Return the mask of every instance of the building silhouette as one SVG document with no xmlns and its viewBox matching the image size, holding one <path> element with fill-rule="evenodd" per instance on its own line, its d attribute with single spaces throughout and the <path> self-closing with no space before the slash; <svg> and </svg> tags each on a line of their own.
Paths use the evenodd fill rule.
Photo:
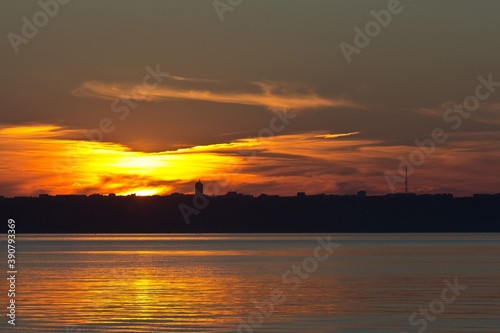
<svg viewBox="0 0 500 333">
<path fill-rule="evenodd" d="M 197 180 L 199 181 L 195 183 L 195 195 L 202 195 L 204 194 L 203 189 L 203 182 L 202 184 L 201 180 Z"/>
</svg>

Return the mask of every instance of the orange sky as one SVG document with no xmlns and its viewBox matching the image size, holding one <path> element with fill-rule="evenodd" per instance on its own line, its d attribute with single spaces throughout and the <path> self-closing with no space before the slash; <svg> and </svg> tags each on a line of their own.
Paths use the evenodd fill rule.
<svg viewBox="0 0 500 333">
<path fill-rule="evenodd" d="M 34 35 L 13 47 L 11 38 L 1 38 L 0 123 L 0 196 L 77 193 L 164 194 L 175 192 L 192 193 L 195 180 L 203 179 L 208 193 L 223 194 L 231 190 L 256 195 L 261 193 L 295 195 L 299 190 L 308 193 L 353 194 L 362 189 L 374 195 L 404 190 L 400 174 L 395 188 L 386 183 L 386 172 L 397 176 L 401 158 L 407 159 L 418 148 L 414 141 L 428 139 L 435 128 L 442 128 L 449 137 L 418 168 L 410 170 L 410 190 L 416 192 L 449 192 L 459 195 L 500 192 L 498 172 L 500 140 L 500 43 L 491 42 L 500 34 L 498 19 L 500 1 L 409 1 L 404 10 L 347 61 L 341 45 L 359 43 L 354 27 L 364 28 L 374 17 L 369 13 L 387 8 L 387 1 L 320 1 L 288 0 L 272 4 L 268 1 L 249 1 L 228 13 L 222 23 L 211 1 L 180 0 L 160 1 L 108 1 L 72 1 Z M 22 17 L 30 19 L 42 9 L 37 1 L 4 1 L 0 15 L 4 37 L 25 34 Z M 463 116 L 457 129 L 443 119 L 448 111 L 478 92 L 488 95 L 472 114 Z M 490 78 L 490 83 L 478 89 L 479 77 Z"/>
<path fill-rule="evenodd" d="M 379 140 L 366 140 L 359 137 L 362 133 L 309 133 L 282 135 L 266 138 L 246 139 L 161 152 L 140 152 L 118 143 L 77 140 L 80 131 L 67 129 L 54 125 L 38 125 L 0 128 L 2 151 L 0 158 L 2 168 L 1 187 L 5 196 L 37 195 L 41 193 L 58 194 L 72 194 L 115 193 L 121 195 L 136 193 L 140 195 L 167 194 L 175 192 L 192 193 L 193 184 L 199 177 L 204 181 L 208 194 L 223 194 L 229 191 L 236 191 L 257 195 L 261 193 L 292 195 L 299 191 L 311 193 L 352 194 L 364 189 L 373 194 L 389 193 L 390 189 L 384 178 L 384 171 L 397 172 L 398 162 L 394 157 L 411 151 L 412 146 L 395 146 Z M 416 192 L 453 192 L 462 196 L 489 189 L 494 194 L 500 184 L 494 181 L 497 171 L 496 165 L 500 160 L 500 153 L 496 149 L 497 134 L 491 132 L 489 140 L 483 133 L 480 146 L 473 140 L 466 141 L 456 137 L 455 143 L 445 149 L 439 149 L 429 158 L 430 162 L 418 168 L 410 178 L 410 188 Z M 403 190 L 400 183 L 397 190 Z"/>
</svg>

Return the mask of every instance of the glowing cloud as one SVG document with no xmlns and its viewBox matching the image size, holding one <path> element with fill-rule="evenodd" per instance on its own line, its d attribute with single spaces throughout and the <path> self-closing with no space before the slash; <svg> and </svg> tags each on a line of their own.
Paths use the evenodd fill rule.
<svg viewBox="0 0 500 333">
<path fill-rule="evenodd" d="M 151 194 L 163 194 L 173 191 L 177 184 L 181 184 L 201 175 L 215 173 L 236 158 L 203 152 L 188 155 L 174 152 L 147 153 L 132 151 L 127 147 L 119 144 L 89 141 L 72 140 L 64 137 L 75 135 L 77 131 L 68 130 L 54 125 L 33 125 L 20 127 L 0 127 L 0 133 L 3 143 L 0 159 L 3 173 L 0 182 L 0 192 L 6 195 L 35 195 L 40 193 L 65 194 L 80 193 L 84 194 L 101 193 L 113 193 L 120 194 L 137 193 L 142 195 Z"/>
<path fill-rule="evenodd" d="M 262 92 L 221 92 L 217 91 L 194 89 L 182 89 L 174 87 L 160 87 L 152 89 L 148 89 L 144 87 L 127 84 L 113 84 L 96 81 L 89 81 L 83 83 L 79 88 L 73 91 L 74 96 L 97 98 L 110 100 L 117 99 L 132 99 L 146 101 L 159 101 L 173 99 L 189 100 L 236 104 L 261 106 L 270 109 L 276 108 L 283 109 L 295 109 L 299 110 L 312 109 L 324 107 L 342 107 L 361 108 L 361 106 L 345 98 L 340 98 L 334 99 L 322 97 L 315 93 L 307 86 L 300 84 L 291 84 L 284 82 L 259 82 L 252 84 L 259 87 Z M 208 80 L 193 79 L 174 77 L 173 81 L 200 81 L 204 82 Z"/>
<path fill-rule="evenodd" d="M 326 134 L 318 135 L 314 136 L 317 138 L 332 139 L 333 139 L 341 137 L 346 137 L 356 135 L 361 133 L 359 132 L 352 132 L 348 133 L 332 134 Z"/>
<path fill-rule="evenodd" d="M 0 160 L 0 194 L 6 196 L 48 194 L 80 194 L 105 193 L 149 195 L 177 192 L 192 193 L 194 181 L 201 177 L 209 194 L 223 194 L 230 190 L 251 194 L 270 193 L 289 195 L 296 192 L 349 194 L 366 189 L 370 194 L 390 192 L 383 175 L 384 171 L 397 172 L 399 155 L 405 155 L 415 147 L 404 145 L 392 145 L 384 141 L 355 138 L 357 132 L 331 134 L 327 133 L 307 133 L 250 139 L 151 153 L 135 151 L 121 144 L 84 141 L 72 139 L 79 131 L 65 129 L 55 125 L 34 124 L 27 126 L 0 126 L 2 141 Z M 500 162 L 498 147 L 499 133 L 490 132 L 464 136 L 452 134 L 446 149 L 437 148 L 429 161 L 418 168 L 409 181 L 412 191 L 441 192 L 450 192 L 469 195 L 477 191 L 497 193 L 500 183 L 491 180 L 497 178 L 497 166 Z M 465 185 L 462 179 L 469 179 Z"/>
</svg>

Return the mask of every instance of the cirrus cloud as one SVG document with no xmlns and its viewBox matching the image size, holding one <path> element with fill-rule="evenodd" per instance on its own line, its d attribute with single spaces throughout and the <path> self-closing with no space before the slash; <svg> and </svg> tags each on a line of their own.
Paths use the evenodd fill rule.
<svg viewBox="0 0 500 333">
<path fill-rule="evenodd" d="M 121 99 L 131 99 L 145 101 L 185 100 L 259 106 L 271 109 L 288 109 L 301 110 L 331 107 L 363 108 L 363 106 L 342 96 L 334 98 L 323 97 L 319 95 L 310 87 L 301 83 L 277 82 L 256 82 L 252 83 L 253 88 L 246 91 L 221 91 L 204 87 L 191 89 L 172 86 L 162 86 L 152 89 L 138 85 L 123 83 L 108 83 L 97 81 L 86 81 L 78 88 L 72 91 L 73 94 L 80 97 L 95 98 L 108 100 Z M 175 75 L 172 80 L 202 83 L 209 83 L 206 79 L 180 79 Z M 260 91 L 254 91 L 257 86 Z"/>
</svg>

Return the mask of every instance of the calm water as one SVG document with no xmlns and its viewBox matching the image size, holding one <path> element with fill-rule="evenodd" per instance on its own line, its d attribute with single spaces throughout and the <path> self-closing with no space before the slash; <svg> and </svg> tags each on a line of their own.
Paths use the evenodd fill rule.
<svg viewBox="0 0 500 333">
<path fill-rule="evenodd" d="M 338 333 L 381 332 L 461 332 L 500 332 L 500 235 L 385 235 L 331 235 L 332 242 L 340 244 L 338 248 L 330 248 L 331 254 L 319 246 L 317 238 L 329 235 L 314 235 L 17 235 L 17 273 L 16 290 L 17 318 L 15 327 L 6 324 L 6 283 L 2 284 L 2 319 L 0 331 L 9 332 L 238 332 L 238 326 L 241 332 L 334 332 Z M 433 306 L 426 316 L 417 314 L 410 325 L 409 318 L 414 312 Z M 459 285 L 460 289 L 448 292 L 445 280 Z M 1 248 L 6 253 L 5 238 L 3 234 Z M 443 290 L 447 302 L 440 301 Z M 294 264 L 300 268 L 293 273 Z"/>
</svg>

